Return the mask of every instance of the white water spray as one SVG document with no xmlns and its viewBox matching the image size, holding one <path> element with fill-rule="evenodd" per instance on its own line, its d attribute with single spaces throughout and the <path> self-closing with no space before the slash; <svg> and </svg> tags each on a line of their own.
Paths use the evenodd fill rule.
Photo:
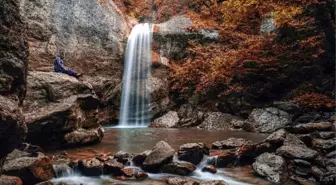
<svg viewBox="0 0 336 185">
<path fill-rule="evenodd" d="M 151 69 L 151 50 L 152 30 L 152 26 L 147 23 L 139 24 L 134 27 L 128 39 L 126 51 L 125 56 L 125 62 L 123 78 L 123 85 L 120 111 L 119 124 L 120 127 L 144 127 L 148 125 L 151 117 L 150 113 L 149 108 L 150 97 L 148 89 L 150 81 Z"/>
</svg>

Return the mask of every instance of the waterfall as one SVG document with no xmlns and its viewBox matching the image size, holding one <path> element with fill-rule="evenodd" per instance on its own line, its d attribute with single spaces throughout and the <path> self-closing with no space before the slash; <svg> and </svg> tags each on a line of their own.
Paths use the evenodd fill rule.
<svg viewBox="0 0 336 185">
<path fill-rule="evenodd" d="M 124 127 L 144 127 L 148 125 L 151 117 L 149 109 L 150 97 L 148 88 L 150 87 L 151 67 L 151 50 L 152 30 L 152 26 L 147 23 L 143 23 L 135 26 L 132 30 L 130 35 L 128 39 L 125 56 L 122 93 L 121 102 L 119 122 L 119 126 Z"/>
</svg>

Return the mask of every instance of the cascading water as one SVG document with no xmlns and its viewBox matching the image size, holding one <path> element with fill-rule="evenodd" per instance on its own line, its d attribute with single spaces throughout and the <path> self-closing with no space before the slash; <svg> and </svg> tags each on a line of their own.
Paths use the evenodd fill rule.
<svg viewBox="0 0 336 185">
<path fill-rule="evenodd" d="M 152 26 L 147 23 L 143 23 L 135 26 L 132 30 L 130 35 L 128 39 L 125 56 L 125 62 L 123 78 L 123 84 L 122 93 L 119 122 L 119 127 L 143 127 L 147 126 L 150 120 L 149 102 L 150 98 L 148 87 L 150 86 L 151 66 L 151 50 L 152 30 Z"/>
</svg>

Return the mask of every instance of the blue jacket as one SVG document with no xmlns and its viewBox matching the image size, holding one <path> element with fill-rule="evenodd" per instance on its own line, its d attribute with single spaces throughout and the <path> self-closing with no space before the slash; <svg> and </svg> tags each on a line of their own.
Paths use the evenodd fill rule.
<svg viewBox="0 0 336 185">
<path fill-rule="evenodd" d="M 60 57 L 56 57 L 55 61 L 54 62 L 54 71 L 57 72 L 62 72 L 66 71 L 65 67 L 64 66 L 63 61 Z"/>
</svg>

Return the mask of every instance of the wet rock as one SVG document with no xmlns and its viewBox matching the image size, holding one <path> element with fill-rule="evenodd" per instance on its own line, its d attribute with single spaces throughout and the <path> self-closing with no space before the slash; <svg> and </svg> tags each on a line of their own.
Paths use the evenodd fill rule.
<svg viewBox="0 0 336 185">
<path fill-rule="evenodd" d="M 104 174 L 113 174 L 115 176 L 119 176 L 123 174 L 122 170 L 124 167 L 125 166 L 121 163 L 115 160 L 109 160 L 104 163 Z"/>
<path fill-rule="evenodd" d="M 314 139 L 313 142 L 313 148 L 319 150 L 323 150 L 334 151 L 336 148 L 336 138 L 334 138 L 332 139 L 325 140 L 321 139 Z"/>
<path fill-rule="evenodd" d="M 104 131 L 103 127 L 99 126 L 101 127 L 90 129 L 78 129 L 69 133 L 64 136 L 64 139 L 66 143 L 66 145 L 85 145 L 97 143 L 101 141 L 103 139 L 104 135 Z"/>
<path fill-rule="evenodd" d="M 20 178 L 24 184 L 33 184 L 41 182 L 46 181 L 53 178 L 55 175 L 51 161 L 49 158 L 42 155 L 35 157 L 28 156 L 24 155 L 19 155 L 15 154 L 15 155 L 10 154 L 7 158 L 7 159 L 3 167 L 3 173 L 7 175 L 20 177 Z"/>
<path fill-rule="evenodd" d="M 236 157 L 237 157 L 234 151 L 219 151 L 217 152 L 215 151 L 209 154 L 212 156 L 208 159 L 208 163 L 212 165 L 213 165 L 218 168 L 221 167 L 226 167 L 231 164 L 231 165 L 235 163 Z"/>
<path fill-rule="evenodd" d="M 254 148 L 254 154 L 257 156 L 261 154 L 266 152 L 270 153 L 274 153 L 276 151 L 277 147 L 273 145 L 268 142 L 262 142 L 257 144 L 256 144 Z"/>
<path fill-rule="evenodd" d="M 328 122 L 320 122 L 318 123 L 312 123 L 300 124 L 293 126 L 288 126 L 285 128 L 288 132 L 296 134 L 304 134 L 313 132 L 318 131 L 331 131 L 332 129 L 332 124 Z"/>
<path fill-rule="evenodd" d="M 161 117 L 156 119 L 151 123 L 149 127 L 156 128 L 161 128 L 159 127 L 168 128 L 178 127 L 179 118 L 177 112 L 171 111 L 170 111 Z"/>
<path fill-rule="evenodd" d="M 298 139 L 299 138 L 306 146 L 311 147 L 313 143 L 313 141 L 315 139 L 312 138 L 310 134 L 298 134 L 300 135 L 296 135 Z"/>
<path fill-rule="evenodd" d="M 104 163 L 103 163 L 97 159 L 90 159 L 86 160 L 83 160 L 79 161 L 78 165 L 78 169 L 83 175 L 90 176 L 98 176 L 102 174 L 103 174 L 104 167 Z"/>
<path fill-rule="evenodd" d="M 271 144 L 282 145 L 285 140 L 286 136 L 287 136 L 287 132 L 283 129 L 279 129 L 281 130 L 278 130 L 274 132 L 270 135 L 267 137 L 265 141 L 271 143 Z"/>
<path fill-rule="evenodd" d="M 160 141 L 154 146 L 151 152 L 146 158 L 143 164 L 143 168 L 147 171 L 151 172 L 155 172 L 159 170 L 159 168 L 165 164 L 168 164 L 172 159 L 175 152 L 175 151 L 170 145 L 163 141 Z"/>
<path fill-rule="evenodd" d="M 211 181 L 202 182 L 194 179 L 189 178 L 175 177 L 169 177 L 168 179 L 167 177 L 166 183 L 169 185 L 227 185 L 229 184 L 224 181 L 217 180 Z"/>
<path fill-rule="evenodd" d="M 22 180 L 18 177 L 12 176 L 1 175 L 0 178 L 0 185 L 21 185 L 23 184 Z"/>
<path fill-rule="evenodd" d="M 231 138 L 221 141 L 217 141 L 212 144 L 212 148 L 215 149 L 232 149 L 238 147 L 240 147 L 247 144 L 252 144 L 252 141 L 241 138 Z"/>
<path fill-rule="evenodd" d="M 121 169 L 122 173 L 121 175 L 116 177 L 117 179 L 126 180 L 130 180 L 134 179 L 139 180 L 144 180 L 148 178 L 148 175 L 144 172 L 140 170 L 133 168 L 123 168 L 125 169 Z"/>
<path fill-rule="evenodd" d="M 267 133 L 271 133 L 279 129 L 283 128 L 287 125 L 291 123 L 291 116 L 287 113 L 283 111 L 276 108 L 272 108 L 258 109 L 254 109 L 252 113 L 250 114 L 248 119 L 251 124 L 252 124 L 254 131 L 258 132 Z"/>
<path fill-rule="evenodd" d="M 283 146 L 277 149 L 276 153 L 286 158 L 292 158 L 310 160 L 315 158 L 318 154 L 318 152 L 307 147 L 306 146 L 303 142 L 294 135 L 290 134 L 288 134 L 285 141 Z"/>
<path fill-rule="evenodd" d="M 270 181 L 276 183 L 281 183 L 286 181 L 288 177 L 286 162 L 281 156 L 279 156 L 269 153 L 264 153 L 257 157 L 256 162 L 252 164 L 252 166 L 255 172 L 260 175 L 265 177 Z"/>
<path fill-rule="evenodd" d="M 178 153 L 178 159 L 181 160 L 193 163 L 195 165 L 199 164 L 202 160 L 204 156 L 204 154 L 209 154 L 209 148 L 203 143 L 189 143 L 187 144 L 181 145 L 179 150 Z"/>
<path fill-rule="evenodd" d="M 199 185 L 199 182 L 196 180 L 190 178 L 174 177 L 169 177 L 168 179 L 167 177 L 166 183 L 169 185 Z"/>
<path fill-rule="evenodd" d="M 137 154 L 135 155 L 132 160 L 133 162 L 136 166 L 142 166 L 144 161 L 146 158 L 151 152 L 151 150 L 148 150 L 143 152 L 139 154 Z"/>
<path fill-rule="evenodd" d="M 212 165 L 208 166 L 206 166 L 202 168 L 202 172 L 209 172 L 214 174 L 217 173 L 217 169 Z"/>
<path fill-rule="evenodd" d="M 115 159 L 119 162 L 125 165 L 126 164 L 130 163 L 131 160 L 132 162 L 133 154 L 128 153 L 123 151 L 118 151 L 120 152 L 117 152 L 114 156 Z"/>
<path fill-rule="evenodd" d="M 69 165 L 65 164 L 60 164 L 58 165 L 53 165 L 53 168 L 55 172 L 57 178 L 58 177 L 67 177 L 73 174 L 73 170 Z"/>
<path fill-rule="evenodd" d="M 234 128 L 235 122 L 242 121 L 242 119 L 238 117 L 234 116 L 230 114 L 218 112 L 209 112 L 211 113 L 206 113 L 204 117 L 205 117 L 204 120 L 198 127 L 199 128 L 210 130 L 234 130 Z"/>
<path fill-rule="evenodd" d="M 160 168 L 160 171 L 164 173 L 176 174 L 177 175 L 186 176 L 190 174 L 191 173 L 196 170 L 196 168 L 192 163 L 186 162 L 171 162 L 171 163 L 164 165 Z"/>
</svg>

